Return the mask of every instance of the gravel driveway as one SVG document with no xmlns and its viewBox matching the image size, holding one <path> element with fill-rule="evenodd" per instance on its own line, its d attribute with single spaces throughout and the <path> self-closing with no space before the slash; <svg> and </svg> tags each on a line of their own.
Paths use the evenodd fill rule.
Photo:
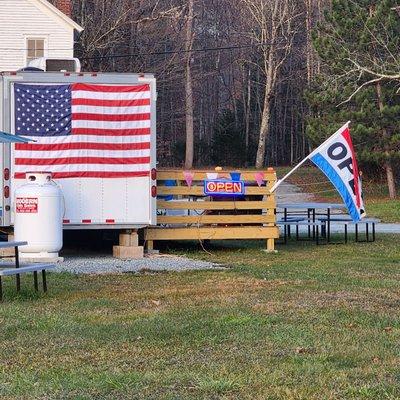
<svg viewBox="0 0 400 400">
<path fill-rule="evenodd" d="M 285 182 L 280 185 L 276 191 L 276 201 L 281 203 L 294 202 L 306 202 L 315 201 L 314 195 L 309 193 L 302 192 L 302 188 L 296 185 L 289 183 Z"/>
<path fill-rule="evenodd" d="M 194 270 L 222 269 L 220 265 L 202 261 L 192 260 L 184 257 L 180 257 L 165 255 L 153 255 L 137 260 L 130 260 L 124 261 L 114 258 L 110 255 L 98 256 L 100 255 L 86 255 L 84 256 L 67 256 L 64 261 L 56 265 L 55 272 L 67 272 L 75 274 L 109 274 L 133 272 L 154 271 L 158 272 L 163 271 L 174 271 L 176 272 Z"/>
</svg>

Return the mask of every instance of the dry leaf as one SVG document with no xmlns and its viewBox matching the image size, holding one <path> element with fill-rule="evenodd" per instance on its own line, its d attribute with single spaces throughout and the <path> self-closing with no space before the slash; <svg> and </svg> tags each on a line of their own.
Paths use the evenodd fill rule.
<svg viewBox="0 0 400 400">
<path fill-rule="evenodd" d="M 296 353 L 299 354 L 303 354 L 307 352 L 307 349 L 306 349 L 302 347 L 297 347 L 295 350 Z"/>
</svg>

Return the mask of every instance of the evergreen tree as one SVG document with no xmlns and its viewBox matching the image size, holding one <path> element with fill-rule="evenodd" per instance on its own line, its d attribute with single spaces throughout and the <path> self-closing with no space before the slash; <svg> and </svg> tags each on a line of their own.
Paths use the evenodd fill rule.
<svg viewBox="0 0 400 400">
<path fill-rule="evenodd" d="M 316 78 L 307 94 L 307 99 L 312 111 L 307 130 L 312 143 L 317 144 L 334 132 L 341 125 L 348 120 L 352 121 L 352 132 L 358 156 L 362 164 L 372 166 L 383 167 L 386 173 L 390 198 L 396 197 L 395 172 L 400 160 L 400 96 L 397 92 L 399 83 L 385 78 L 387 71 L 400 73 L 400 18 L 395 9 L 398 5 L 398 1 L 390 0 L 334 0 L 331 11 L 327 14 L 325 22 L 320 25 L 314 35 L 314 45 L 323 63 L 323 72 Z"/>
</svg>

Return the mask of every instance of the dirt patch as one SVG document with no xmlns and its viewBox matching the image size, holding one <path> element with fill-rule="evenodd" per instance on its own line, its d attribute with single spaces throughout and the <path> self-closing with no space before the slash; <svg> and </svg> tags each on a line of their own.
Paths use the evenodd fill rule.
<svg viewBox="0 0 400 400">
<path fill-rule="evenodd" d="M 285 299 L 284 303 L 275 301 L 271 302 L 257 304 L 253 307 L 259 311 L 272 312 L 280 312 L 288 309 L 299 310 L 334 308 L 345 308 L 352 309 L 356 308 L 362 310 L 370 312 L 398 312 L 400 309 L 400 294 L 391 292 L 383 292 L 377 293 L 371 290 L 367 290 L 362 292 L 336 291 L 338 292 L 314 292 L 300 293 L 297 297 L 290 299 Z"/>
<path fill-rule="evenodd" d="M 206 277 L 202 279 L 196 277 L 191 281 L 183 281 L 178 278 L 174 279 L 170 275 L 164 284 L 153 285 L 150 280 L 143 282 L 139 291 L 137 283 L 133 285 L 131 280 L 126 280 L 116 277 L 116 281 L 111 286 L 106 282 L 99 288 L 86 293 L 82 292 L 74 296 L 74 300 L 78 302 L 81 298 L 100 299 L 107 299 L 113 302 L 112 308 L 114 316 L 105 310 L 109 307 L 99 307 L 102 311 L 94 313 L 90 308 L 81 310 L 85 314 L 89 314 L 96 319 L 124 319 L 126 315 L 133 314 L 138 315 L 161 312 L 174 308 L 200 304 L 231 305 L 239 303 L 244 304 L 252 304 L 259 299 L 261 293 L 271 291 L 275 288 L 292 283 L 282 280 L 267 280 L 241 276 L 231 276 L 222 274 L 217 277 Z"/>
</svg>

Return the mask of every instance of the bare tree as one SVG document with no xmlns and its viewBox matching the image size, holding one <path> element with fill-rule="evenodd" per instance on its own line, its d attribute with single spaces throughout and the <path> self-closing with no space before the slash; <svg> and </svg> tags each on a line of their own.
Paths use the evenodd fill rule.
<svg viewBox="0 0 400 400">
<path fill-rule="evenodd" d="M 256 158 L 256 168 L 262 168 L 265 160 L 266 146 L 270 126 L 272 100 L 275 92 L 281 67 L 292 50 L 293 42 L 296 32 L 295 28 L 296 10 L 296 4 L 294 0 L 241 0 L 240 2 L 244 9 L 243 21 L 247 21 L 251 41 L 257 48 L 260 57 L 259 66 L 264 76 L 265 82 L 257 153 Z"/>
<path fill-rule="evenodd" d="M 186 145 L 185 168 L 189 169 L 193 167 L 194 155 L 194 113 L 193 94 L 192 71 L 191 72 L 192 55 L 191 51 L 193 47 L 194 35 L 193 29 L 194 21 L 194 0 L 188 0 L 188 9 L 186 25 L 186 40 L 185 49 L 187 56 L 186 55 L 185 78 L 185 109 L 186 131 Z"/>
<path fill-rule="evenodd" d="M 77 54 L 82 57 L 85 67 L 90 69 L 109 70 L 137 69 L 139 71 L 143 61 L 142 57 L 123 58 L 113 57 L 114 55 L 123 56 L 140 52 L 147 54 L 150 50 L 156 51 L 165 37 L 171 36 L 171 28 L 176 20 L 181 19 L 182 7 L 178 4 L 174 4 L 173 0 L 167 0 L 163 2 L 159 0 L 115 0 L 111 2 L 107 0 L 74 0 L 74 7 L 75 19 L 85 28 L 80 37 L 77 49 Z"/>
<path fill-rule="evenodd" d="M 210 165 L 214 160 L 216 142 L 224 143 L 223 135 L 228 134 L 230 147 L 238 146 L 241 150 L 238 165 L 252 165 L 255 159 L 258 167 L 262 166 L 265 159 L 281 164 L 295 162 L 308 151 L 305 129 L 305 119 L 308 113 L 303 92 L 311 78 L 318 73 L 320 62 L 315 53 L 311 54 L 311 32 L 322 17 L 322 10 L 330 5 L 329 0 L 115 0 L 72 0 L 74 7 L 74 19 L 85 27 L 76 49 L 85 69 L 94 71 L 141 72 L 155 73 L 158 85 L 158 156 L 161 166 L 173 166 L 185 164 L 188 168 L 194 165 Z M 399 79 L 394 68 L 385 72 L 359 58 L 352 58 L 363 70 L 363 82 L 373 78 L 382 81 L 389 79 Z M 361 73 L 361 69 L 354 65 L 354 73 Z"/>
</svg>

